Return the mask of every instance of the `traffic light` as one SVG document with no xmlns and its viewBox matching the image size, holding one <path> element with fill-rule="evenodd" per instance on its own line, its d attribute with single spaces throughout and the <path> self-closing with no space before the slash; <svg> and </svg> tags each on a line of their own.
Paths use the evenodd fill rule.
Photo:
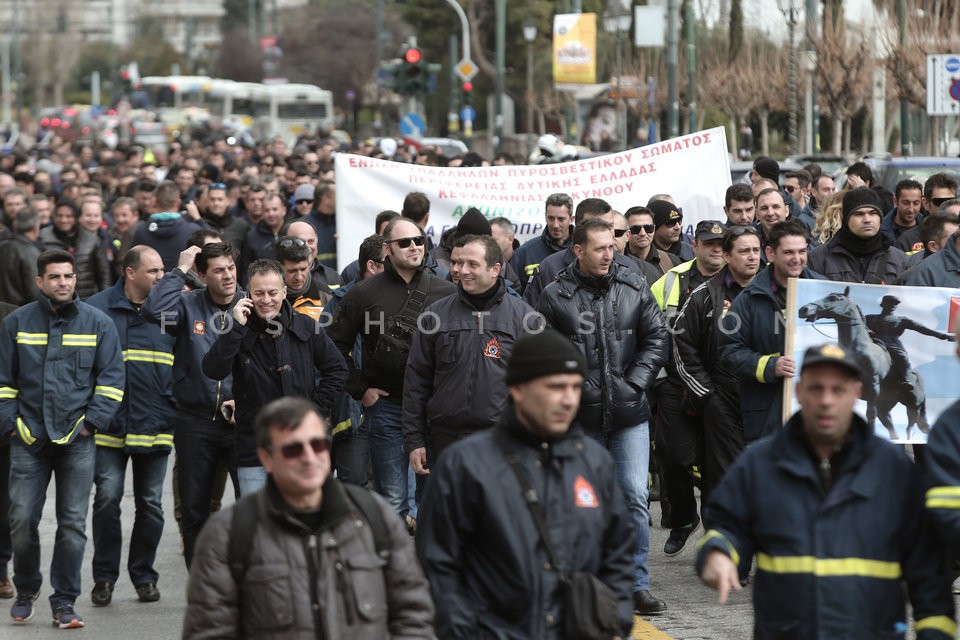
<svg viewBox="0 0 960 640">
<path fill-rule="evenodd" d="M 473 87 L 472 82 L 468 81 L 464 81 L 462 85 L 463 97 L 463 105 L 472 105 L 472 91 Z"/>
<path fill-rule="evenodd" d="M 411 46 L 406 49 L 403 54 L 403 62 L 398 83 L 398 92 L 404 95 L 417 95 L 427 91 L 429 79 L 427 69 L 422 59 L 422 52 L 416 47 Z"/>
</svg>

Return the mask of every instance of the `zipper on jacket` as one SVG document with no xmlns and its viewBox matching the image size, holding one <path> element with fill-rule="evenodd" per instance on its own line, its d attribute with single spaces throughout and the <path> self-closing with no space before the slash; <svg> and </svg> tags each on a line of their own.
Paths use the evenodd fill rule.
<svg viewBox="0 0 960 640">
<path fill-rule="evenodd" d="M 217 415 L 220 410 L 220 402 L 222 381 L 218 380 L 217 383 L 217 392 L 216 392 L 214 408 L 211 420 L 215 421 L 217 419 Z M 220 323 L 219 330 L 221 336 L 226 323 L 226 311 L 220 311 Z"/>
<path fill-rule="evenodd" d="M 321 606 L 319 600 L 318 582 L 319 578 L 318 561 L 319 554 L 317 553 L 318 543 L 316 535 L 312 534 L 306 539 L 307 553 L 308 575 L 310 590 L 311 607 L 316 635 L 320 639 L 326 638 L 326 635 L 321 614 Z"/>
<path fill-rule="evenodd" d="M 825 494 L 829 492 L 832 486 L 833 481 L 832 474 L 832 466 L 829 458 L 821 458 L 819 465 L 819 472 L 822 491 Z"/>
</svg>

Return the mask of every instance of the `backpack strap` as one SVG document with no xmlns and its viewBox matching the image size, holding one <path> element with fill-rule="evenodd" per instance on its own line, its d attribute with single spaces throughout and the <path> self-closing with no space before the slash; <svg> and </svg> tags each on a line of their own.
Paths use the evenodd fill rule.
<svg viewBox="0 0 960 640">
<path fill-rule="evenodd" d="M 243 582 L 249 563 L 252 551 L 252 545 L 259 519 L 259 507 L 257 499 L 257 492 L 238 501 L 233 507 L 227 554 L 228 566 L 238 590 L 242 589 Z"/>
<path fill-rule="evenodd" d="M 360 512 L 363 518 L 371 529 L 377 554 L 382 558 L 388 559 L 390 555 L 390 540 L 386 521 L 380 508 L 370 491 L 360 486 L 348 483 L 340 483 L 349 499 Z"/>
</svg>

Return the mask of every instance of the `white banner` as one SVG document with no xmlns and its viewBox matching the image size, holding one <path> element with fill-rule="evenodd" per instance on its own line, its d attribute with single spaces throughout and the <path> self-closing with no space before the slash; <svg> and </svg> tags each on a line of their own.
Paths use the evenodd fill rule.
<svg viewBox="0 0 960 640">
<path fill-rule="evenodd" d="M 373 233 L 376 215 L 384 209 L 400 211 L 406 193 L 421 191 L 431 200 L 430 220 L 425 233 L 437 244 L 443 231 L 455 224 L 467 209 L 474 206 L 489 218 L 503 216 L 514 222 L 517 238 L 522 242 L 539 234 L 543 231 L 545 199 L 552 193 L 563 192 L 571 195 L 575 203 L 587 198 L 603 198 L 620 213 L 636 205 L 645 205 L 652 195 L 670 194 L 684 214 L 684 231 L 690 233 L 698 221 L 706 219 L 723 220 L 724 194 L 731 181 L 724 127 L 716 128 L 617 153 L 567 163 L 492 167 L 442 168 L 400 163 L 341 153 L 335 159 L 337 198 L 338 263 L 341 269 L 356 258 L 361 240 Z"/>
</svg>

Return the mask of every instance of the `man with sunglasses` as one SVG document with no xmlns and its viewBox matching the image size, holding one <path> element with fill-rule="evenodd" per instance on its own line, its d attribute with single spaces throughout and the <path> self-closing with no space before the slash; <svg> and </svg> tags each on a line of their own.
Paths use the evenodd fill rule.
<svg viewBox="0 0 960 640">
<path fill-rule="evenodd" d="M 383 500 L 361 488 L 348 487 L 332 476 L 328 423 L 307 399 L 287 397 L 270 402 L 257 416 L 254 426 L 258 458 L 268 476 L 265 488 L 210 519 L 201 536 L 189 581 L 182 637 L 243 637 L 266 629 L 275 638 L 404 638 L 428 640 L 433 637 L 433 608 L 428 584 L 416 559 L 412 541 L 402 523 Z"/>
<path fill-rule="evenodd" d="M 653 234 L 655 230 L 652 213 L 646 206 L 634 206 L 626 211 L 627 225 L 627 241 L 623 254 L 633 259 L 640 265 L 648 282 L 655 282 L 668 271 L 682 262 L 679 257 L 671 253 L 659 250 L 653 243 Z"/>
<path fill-rule="evenodd" d="M 419 227 L 409 219 L 398 217 L 386 225 L 384 248 L 388 251 L 383 272 L 360 282 L 349 290 L 338 305 L 328 333 L 347 360 L 351 372 L 346 389 L 363 404 L 365 422 L 368 429 L 375 487 L 402 516 L 407 515 L 407 479 L 408 459 L 404 450 L 401 424 L 404 377 L 410 345 L 421 323 L 431 321 L 419 317 L 429 305 L 455 292 L 456 286 L 424 269 L 426 250 L 425 238 Z M 362 345 L 362 363 L 358 369 L 350 356 L 359 334 Z"/>
<path fill-rule="evenodd" d="M 683 234 L 683 215 L 673 202 L 660 199 L 655 199 L 648 202 L 647 207 L 653 214 L 653 220 L 655 228 L 653 239 L 654 244 L 659 250 L 666 251 L 678 256 L 683 261 L 692 260 L 695 256 L 691 246 L 685 240 Z"/>
<path fill-rule="evenodd" d="M 924 183 L 922 204 L 924 215 L 934 215 L 944 203 L 956 197 L 960 183 L 952 174 L 944 173 L 937 173 L 929 177 Z M 916 251 L 924 248 L 920 235 L 919 226 L 904 232 L 896 241 L 897 246 L 904 251 Z"/>
<path fill-rule="evenodd" d="M 727 227 L 722 236 L 722 257 L 726 265 L 703 285 L 695 289 L 687 298 L 675 320 L 672 335 L 672 358 L 683 393 L 682 409 L 701 420 L 698 436 L 702 451 L 700 470 L 701 505 L 705 505 L 713 489 L 744 447 L 743 428 L 741 422 L 739 380 L 719 359 L 718 344 L 719 332 L 728 329 L 726 315 L 734 300 L 753 280 L 760 266 L 760 238 L 754 226 Z"/>
</svg>

